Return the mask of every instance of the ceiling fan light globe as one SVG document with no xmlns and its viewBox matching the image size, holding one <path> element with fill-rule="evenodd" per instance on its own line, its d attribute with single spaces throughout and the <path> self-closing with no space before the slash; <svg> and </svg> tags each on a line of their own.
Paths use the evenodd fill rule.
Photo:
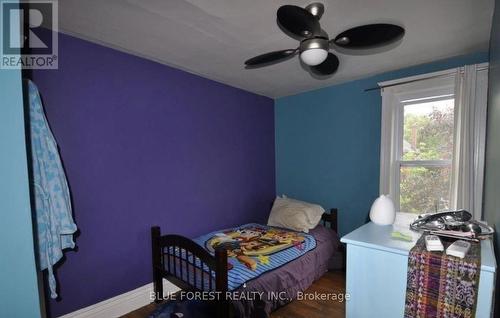
<svg viewBox="0 0 500 318">
<path fill-rule="evenodd" d="M 312 48 L 314 49 L 309 49 L 302 52 L 300 55 L 301 60 L 306 64 L 310 66 L 320 65 L 324 60 L 325 61 L 328 55 L 328 51 L 323 49 L 317 48 Z"/>
</svg>

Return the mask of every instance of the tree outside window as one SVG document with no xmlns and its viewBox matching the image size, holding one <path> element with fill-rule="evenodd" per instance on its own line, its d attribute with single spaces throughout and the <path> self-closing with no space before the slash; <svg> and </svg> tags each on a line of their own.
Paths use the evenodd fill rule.
<svg viewBox="0 0 500 318">
<path fill-rule="evenodd" d="M 402 153 L 400 164 L 400 207 L 401 211 L 418 213 L 440 211 L 450 209 L 451 185 L 451 162 L 453 154 L 454 124 L 454 99 L 449 97 L 445 99 L 428 102 L 407 104 L 403 105 L 404 120 L 403 124 Z"/>
</svg>

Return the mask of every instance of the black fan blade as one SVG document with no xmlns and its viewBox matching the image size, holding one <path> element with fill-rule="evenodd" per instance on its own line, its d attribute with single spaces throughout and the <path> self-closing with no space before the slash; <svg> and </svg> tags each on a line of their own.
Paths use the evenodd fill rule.
<svg viewBox="0 0 500 318">
<path fill-rule="evenodd" d="M 354 49 L 363 49 L 372 48 L 389 44 L 401 39 L 404 35 L 405 29 L 399 26 L 391 24 L 371 24 L 367 25 L 364 25 L 349 29 L 339 34 L 332 42 L 337 45 L 343 48 Z"/>
<path fill-rule="evenodd" d="M 279 8 L 277 12 L 277 19 L 282 28 L 291 33 L 298 36 L 303 37 L 309 37 L 320 32 L 321 30 L 320 25 L 317 18 L 308 11 L 303 8 L 297 6 L 291 5 L 284 5 Z"/>
<path fill-rule="evenodd" d="M 286 50 L 276 51 L 260 55 L 252 58 L 245 61 L 245 65 L 248 67 L 253 67 L 266 66 L 272 63 L 278 62 L 294 55 L 297 51 L 297 49 L 288 49 Z"/>
<path fill-rule="evenodd" d="M 311 71 L 315 74 L 321 76 L 330 75 L 336 72 L 339 66 L 339 60 L 336 55 L 332 54 L 333 53 L 328 53 L 328 55 L 325 61 L 318 65 L 314 66 L 310 66 Z"/>
</svg>

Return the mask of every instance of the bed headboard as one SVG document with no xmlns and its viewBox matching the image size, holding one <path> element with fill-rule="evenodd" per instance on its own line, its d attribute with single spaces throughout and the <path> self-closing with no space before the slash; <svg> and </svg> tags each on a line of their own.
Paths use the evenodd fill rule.
<svg viewBox="0 0 500 318">
<path fill-rule="evenodd" d="M 330 211 L 330 213 L 323 213 L 322 217 L 320 222 L 325 226 L 327 226 L 327 222 L 328 223 L 331 229 L 338 233 L 338 209 L 336 208 L 331 208 Z"/>
</svg>

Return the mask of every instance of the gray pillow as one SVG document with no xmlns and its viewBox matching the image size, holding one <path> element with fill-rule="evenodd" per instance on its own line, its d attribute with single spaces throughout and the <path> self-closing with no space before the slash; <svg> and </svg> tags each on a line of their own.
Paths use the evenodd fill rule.
<svg viewBox="0 0 500 318">
<path fill-rule="evenodd" d="M 268 225 L 273 226 L 286 228 L 307 233 L 311 229 L 316 227 L 321 219 L 321 215 L 326 211 L 319 205 L 297 200 L 289 198 L 276 197 L 268 219 Z"/>
</svg>

